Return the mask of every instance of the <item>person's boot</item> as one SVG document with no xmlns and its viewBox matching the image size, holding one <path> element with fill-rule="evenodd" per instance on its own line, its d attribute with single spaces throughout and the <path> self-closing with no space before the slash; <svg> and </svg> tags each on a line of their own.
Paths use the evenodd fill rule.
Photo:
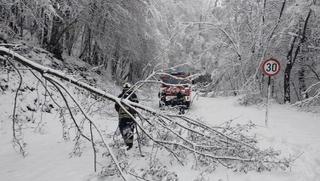
<svg viewBox="0 0 320 181">
<path fill-rule="evenodd" d="M 127 146 L 127 151 L 131 149 L 133 147 L 133 143 L 128 143 Z"/>
</svg>

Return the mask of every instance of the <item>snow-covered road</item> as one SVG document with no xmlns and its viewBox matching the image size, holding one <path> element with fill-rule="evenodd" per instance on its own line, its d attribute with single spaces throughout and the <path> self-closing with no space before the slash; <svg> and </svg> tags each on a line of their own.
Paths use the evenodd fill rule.
<svg viewBox="0 0 320 181">
<path fill-rule="evenodd" d="M 272 104 L 270 111 L 269 128 L 264 127 L 265 108 L 256 106 L 245 107 L 237 104 L 237 98 L 232 97 L 204 98 L 201 97 L 195 101 L 189 113 L 202 118 L 212 125 L 218 125 L 233 118 L 235 123 L 244 123 L 250 120 L 260 126 L 253 131 L 258 135 L 261 147 L 273 147 L 277 149 L 282 150 L 283 156 L 296 155 L 300 155 L 294 163 L 290 171 L 276 171 L 260 173 L 250 172 L 247 174 L 233 172 L 224 168 L 218 168 L 213 174 L 204 176 L 210 181 L 314 181 L 320 181 L 320 118 L 319 114 L 300 112 L 293 108 L 287 105 Z M 74 181 L 85 180 L 92 171 L 92 154 L 90 148 L 84 149 L 86 150 L 80 158 L 69 158 L 69 154 L 72 149 L 72 144 L 64 142 L 61 137 L 61 126 L 56 117 L 48 114 L 45 118 L 47 122 L 47 128 L 44 134 L 35 133 L 26 135 L 29 154 L 27 158 L 23 158 L 13 151 L 10 140 L 12 133 L 10 129 L 11 124 L 11 120 L 2 116 L 2 121 L 0 125 L 0 180 L 7 181 L 54 181 L 59 180 Z M 193 170 L 177 168 L 171 168 L 178 173 L 181 181 L 193 181 L 200 173 Z M 8 108 L 2 104 L 0 108 L 3 110 Z M 113 122 L 111 126 L 115 127 L 117 123 Z M 7 114 L 11 112 L 8 109 Z"/>
<path fill-rule="evenodd" d="M 235 173 L 222 169 L 215 174 L 215 176 L 219 175 L 220 179 L 225 180 L 248 181 L 316 181 L 320 181 L 320 115 L 311 113 L 302 112 L 287 105 L 272 104 L 270 108 L 270 113 L 268 123 L 268 129 L 265 125 L 265 106 L 251 106 L 247 107 L 239 105 L 237 102 L 237 98 L 231 97 L 209 98 L 200 98 L 193 106 L 191 112 L 198 115 L 211 124 L 214 125 L 220 124 L 231 119 L 234 119 L 234 123 L 243 123 L 251 121 L 259 126 L 255 131 L 259 138 L 261 147 L 273 147 L 282 151 L 284 156 L 297 155 L 301 156 L 294 162 L 290 171 L 284 172 L 256 173 L 241 174 Z"/>
</svg>

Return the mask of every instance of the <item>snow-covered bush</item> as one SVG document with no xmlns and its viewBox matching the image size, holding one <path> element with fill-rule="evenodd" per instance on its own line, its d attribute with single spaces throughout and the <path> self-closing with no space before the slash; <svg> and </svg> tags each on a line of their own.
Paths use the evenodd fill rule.
<svg viewBox="0 0 320 181">
<path fill-rule="evenodd" d="M 246 94 L 244 95 L 240 98 L 238 100 L 239 104 L 242 105 L 247 106 L 254 105 L 258 105 L 262 103 L 263 103 L 264 99 L 262 98 L 261 94 Z"/>
</svg>

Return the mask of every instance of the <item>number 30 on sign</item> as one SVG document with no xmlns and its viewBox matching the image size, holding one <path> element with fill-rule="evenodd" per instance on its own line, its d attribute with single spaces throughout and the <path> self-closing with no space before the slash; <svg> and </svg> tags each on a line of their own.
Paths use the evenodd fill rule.
<svg viewBox="0 0 320 181">
<path fill-rule="evenodd" d="M 280 62 L 278 60 L 274 59 L 269 59 L 264 61 L 261 67 L 262 68 L 262 72 L 266 75 L 269 76 L 273 76 L 279 73 L 280 69 Z"/>
</svg>

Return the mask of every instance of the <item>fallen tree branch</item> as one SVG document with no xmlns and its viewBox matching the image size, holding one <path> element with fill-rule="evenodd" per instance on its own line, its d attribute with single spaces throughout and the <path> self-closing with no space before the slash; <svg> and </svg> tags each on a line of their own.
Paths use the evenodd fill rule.
<svg viewBox="0 0 320 181">
<path fill-rule="evenodd" d="M 60 89 L 63 89 L 73 101 L 83 115 L 96 130 L 105 148 L 107 149 L 123 180 L 127 180 L 127 174 L 124 173 L 110 147 L 105 140 L 99 129 L 85 112 L 81 106 L 57 78 L 67 81 L 74 85 L 113 102 L 119 105 L 136 123 L 136 124 L 148 138 L 168 151 L 182 164 L 180 151 L 185 151 L 201 157 L 198 159 L 195 155 L 195 160 L 202 158 L 211 158 L 202 162 L 210 163 L 217 160 L 220 164 L 229 166 L 233 161 L 237 161 L 232 165 L 238 168 L 238 164 L 246 166 L 247 162 L 252 164 L 250 169 L 260 169 L 260 167 L 264 167 L 268 168 L 272 166 L 263 165 L 267 163 L 278 164 L 286 164 L 286 162 L 277 161 L 278 153 L 272 150 L 260 150 L 255 147 L 255 140 L 247 138 L 241 134 L 240 130 L 233 129 L 228 133 L 223 133 L 202 122 L 186 117 L 178 117 L 155 110 L 147 106 L 124 99 L 119 98 L 106 92 L 70 77 L 59 71 L 37 64 L 6 48 L 0 47 L 0 55 L 6 55 L 13 56 L 16 61 L 39 72 L 47 80 L 56 87 L 67 105 L 67 100 Z M 140 124 L 140 121 L 127 110 L 129 109 L 134 110 L 142 121 L 146 121 L 148 125 Z M 240 139 L 233 138 L 234 134 Z M 153 122 L 149 119 L 155 118 Z M 67 106 L 70 112 L 72 110 Z M 169 137 L 171 140 L 166 139 Z M 93 141 L 88 138 L 89 141 Z"/>
<path fill-rule="evenodd" d="M 105 141 L 101 132 L 98 128 L 93 122 L 91 118 L 87 115 L 82 107 L 71 94 L 62 84 L 61 82 L 55 79 L 44 74 L 43 77 L 44 77 L 50 82 L 54 85 L 57 84 L 56 86 L 58 86 L 58 85 L 66 92 L 76 105 L 85 118 L 89 121 L 91 127 L 92 126 L 93 126 L 99 135 L 104 145 L 108 150 L 120 174 L 124 181 L 127 181 L 126 175 L 123 172 L 117 160 L 108 144 Z M 93 147 L 94 151 L 95 149 L 93 141 L 92 139 L 91 142 L 89 138 L 88 142 L 89 141 L 92 143 Z"/>
<path fill-rule="evenodd" d="M 73 122 L 76 127 L 76 128 L 80 135 L 90 142 L 91 142 L 91 139 L 87 137 L 89 136 L 84 135 L 74 116 L 69 104 L 66 98 L 60 89 L 57 84 L 49 79 L 48 80 L 57 90 L 63 99 L 69 112 L 71 118 Z"/>
<path fill-rule="evenodd" d="M 19 77 L 19 85 L 18 85 L 14 100 L 14 103 L 12 117 L 12 122 L 13 140 L 13 144 L 18 146 L 19 147 L 19 151 L 22 155 L 24 158 L 26 155 L 26 151 L 24 149 L 24 144 L 21 139 L 22 138 L 17 138 L 16 131 L 17 133 L 17 127 L 16 129 L 17 121 L 16 109 L 17 107 L 17 102 L 19 91 L 21 88 L 23 81 L 23 80 L 22 76 L 20 72 L 14 64 L 8 59 L 8 61 L 11 65 L 16 71 Z M 21 134 L 21 128 L 19 128 L 20 135 Z"/>
<path fill-rule="evenodd" d="M 52 92 L 51 94 L 47 87 L 39 77 L 31 70 L 29 71 L 34 75 L 32 76 L 36 77 L 41 84 L 48 93 L 49 96 L 55 105 L 57 105 L 57 107 L 61 109 L 62 108 L 55 100 L 52 96 Z"/>
</svg>

